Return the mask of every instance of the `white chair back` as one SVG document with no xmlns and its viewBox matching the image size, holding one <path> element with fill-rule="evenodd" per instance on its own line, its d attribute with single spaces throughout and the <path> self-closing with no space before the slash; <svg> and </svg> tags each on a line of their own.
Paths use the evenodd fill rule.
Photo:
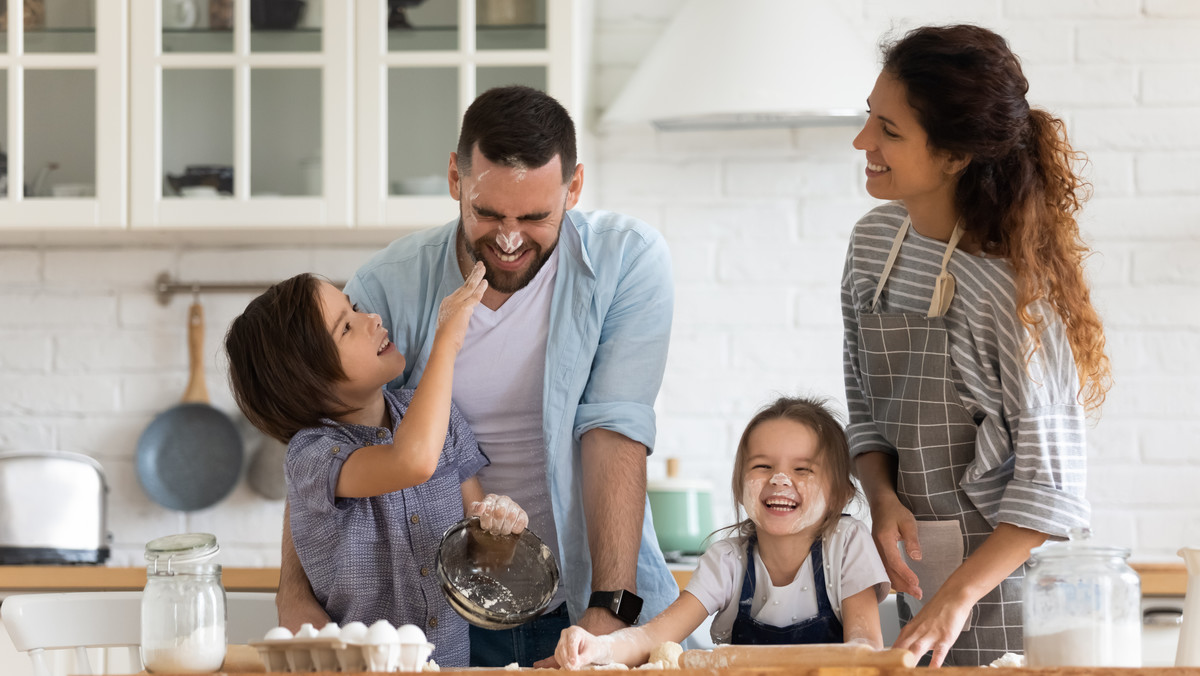
<svg viewBox="0 0 1200 676">
<path fill-rule="evenodd" d="M 52 676 L 52 669 L 45 650 L 71 650 L 75 657 L 74 674 L 108 673 L 111 662 L 120 661 L 121 654 L 110 654 L 107 649 L 122 648 L 126 659 L 125 673 L 142 670 L 139 650 L 141 627 L 141 591 L 127 592 L 84 592 L 41 594 L 20 594 L 7 597 L 0 606 L 0 615 L 16 649 L 28 653 L 33 663 L 34 676 Z M 243 592 L 227 592 L 227 641 L 232 644 L 241 644 L 262 638 L 265 632 L 278 624 L 273 593 Z M 95 672 L 88 653 L 89 647 L 106 649 L 100 656 L 99 672 Z"/>
</svg>

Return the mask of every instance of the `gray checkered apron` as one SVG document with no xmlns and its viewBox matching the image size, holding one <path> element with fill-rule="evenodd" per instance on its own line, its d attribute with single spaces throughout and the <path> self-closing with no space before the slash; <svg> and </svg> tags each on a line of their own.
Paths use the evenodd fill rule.
<svg viewBox="0 0 1200 676">
<path fill-rule="evenodd" d="M 864 392 L 879 432 L 897 449 L 897 495 L 918 521 L 957 521 L 963 534 L 965 556 L 974 552 L 993 530 L 960 486 L 965 470 L 975 456 L 977 425 L 957 393 L 943 317 L 953 295 L 954 282 L 946 268 L 962 231 L 958 226 L 948 244 L 928 314 L 874 312 L 910 224 L 907 218 L 897 234 L 870 307 L 859 316 L 859 356 Z M 986 665 L 1006 652 L 1022 653 L 1022 619 L 1021 596 L 1024 565 L 981 599 L 971 610 L 970 627 L 961 634 L 946 657 L 945 664 L 963 666 Z M 897 604 L 902 626 L 913 616 L 904 602 Z M 938 590 L 921 586 L 926 601 Z"/>
</svg>

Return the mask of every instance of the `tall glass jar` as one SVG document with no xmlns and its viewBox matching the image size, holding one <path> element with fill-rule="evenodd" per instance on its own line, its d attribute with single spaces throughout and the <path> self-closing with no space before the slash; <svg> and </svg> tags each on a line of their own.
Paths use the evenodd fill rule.
<svg viewBox="0 0 1200 676">
<path fill-rule="evenodd" d="M 167 536 L 153 540 L 146 545 L 147 582 L 143 595 L 141 614 L 141 647 L 143 663 L 148 671 L 160 673 L 210 673 L 218 670 L 224 661 L 226 648 L 226 597 L 221 581 L 221 566 L 210 561 L 219 550 L 215 536 L 207 533 L 189 533 Z"/>
<path fill-rule="evenodd" d="M 1089 542 L 1090 532 L 1085 529 L 1072 530 L 1070 541 L 1049 543 L 1033 550 L 1024 584 L 1023 628 L 1026 667 L 1068 666 L 1141 667 L 1141 643 L 1140 578 L 1127 564 L 1129 549 L 1094 545 Z"/>
</svg>

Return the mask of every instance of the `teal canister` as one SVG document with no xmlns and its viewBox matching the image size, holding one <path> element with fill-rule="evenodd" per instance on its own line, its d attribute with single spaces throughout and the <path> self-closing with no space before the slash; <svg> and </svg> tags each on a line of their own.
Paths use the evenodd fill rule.
<svg viewBox="0 0 1200 676">
<path fill-rule="evenodd" d="M 667 478 L 648 481 L 647 490 L 654 525 L 659 545 L 668 559 L 702 554 L 704 541 L 713 530 L 711 501 L 712 489 L 709 481 L 679 478 L 679 459 L 667 458 Z"/>
</svg>

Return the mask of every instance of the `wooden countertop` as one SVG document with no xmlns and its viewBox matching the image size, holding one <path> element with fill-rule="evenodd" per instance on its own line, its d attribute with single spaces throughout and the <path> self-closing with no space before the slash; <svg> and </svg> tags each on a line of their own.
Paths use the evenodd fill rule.
<svg viewBox="0 0 1200 676">
<path fill-rule="evenodd" d="M 146 569 L 141 567 L 116 567 L 80 565 L 36 566 L 0 565 L 0 591 L 81 591 L 96 590 L 119 591 L 140 591 L 146 586 Z M 227 591 L 245 591 L 274 592 L 278 589 L 279 568 L 245 568 L 227 567 L 222 569 L 222 584 Z"/>
<path fill-rule="evenodd" d="M 128 568 L 99 566 L 58 566 L 0 566 L 0 591 L 71 591 L 94 590 L 139 590 L 145 588 L 145 568 Z M 1140 574 L 1143 596 L 1184 596 L 1186 589 L 1186 571 L 1183 563 L 1135 563 L 1130 565 Z M 225 567 L 222 573 L 223 585 L 227 591 L 274 591 L 278 588 L 279 568 L 245 568 Z M 690 580 L 691 570 L 673 570 L 672 574 L 681 588 Z"/>
</svg>

